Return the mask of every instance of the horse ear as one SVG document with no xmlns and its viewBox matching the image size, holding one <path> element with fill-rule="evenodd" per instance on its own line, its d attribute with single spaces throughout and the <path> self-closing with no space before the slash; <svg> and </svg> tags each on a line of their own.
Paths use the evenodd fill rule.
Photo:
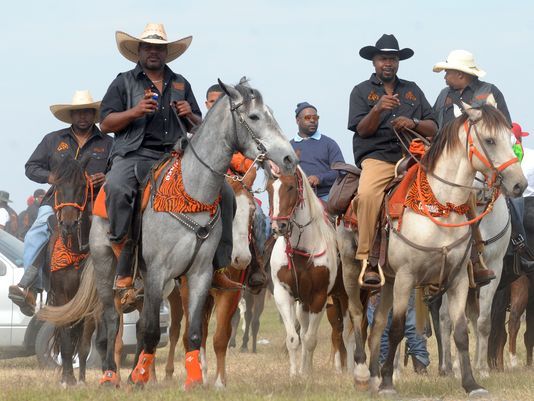
<svg viewBox="0 0 534 401">
<path fill-rule="evenodd" d="M 241 97 L 239 93 L 236 89 L 229 85 L 224 84 L 220 79 L 218 79 L 218 83 L 226 95 L 235 102 L 238 101 Z"/>
<path fill-rule="evenodd" d="M 469 119 L 471 122 L 475 122 L 481 119 L 482 117 L 482 112 L 480 109 L 470 108 L 472 107 L 465 109 L 465 113 L 467 114 Z"/>
<path fill-rule="evenodd" d="M 491 92 L 486 99 L 486 104 L 495 108 L 497 108 L 497 103 L 495 98 L 493 94 Z"/>
<path fill-rule="evenodd" d="M 453 104 L 453 113 L 456 118 L 462 115 L 462 112 L 460 108 L 457 104 Z"/>
</svg>

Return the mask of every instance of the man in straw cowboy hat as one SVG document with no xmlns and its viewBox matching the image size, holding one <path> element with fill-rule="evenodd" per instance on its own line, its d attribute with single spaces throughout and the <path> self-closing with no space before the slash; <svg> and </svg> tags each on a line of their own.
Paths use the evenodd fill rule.
<svg viewBox="0 0 534 401">
<path fill-rule="evenodd" d="M 414 51 L 408 48 L 400 49 L 395 36 L 384 34 L 374 45 L 361 48 L 359 53 L 362 58 L 372 61 L 375 71 L 368 80 L 362 82 L 354 87 L 350 96 L 348 129 L 354 132 L 353 141 L 353 150 L 356 165 L 362 169 L 358 192 L 354 202 L 358 223 L 358 246 L 355 258 L 362 264 L 363 284 L 367 286 L 375 286 L 380 283 L 379 275 L 367 267 L 368 256 L 375 237 L 377 222 L 386 187 L 395 174 L 395 164 L 402 158 L 402 149 L 394 130 L 398 132 L 408 129 L 413 130 L 424 136 L 433 136 L 437 129 L 431 107 L 421 89 L 413 82 L 404 80 L 397 77 L 399 61 L 413 57 Z"/>
<path fill-rule="evenodd" d="M 501 112 L 511 127 L 511 118 L 503 94 L 495 85 L 479 80 L 487 73 L 476 65 L 473 54 L 465 50 L 452 50 L 446 60 L 436 63 L 433 68 L 433 72 L 445 71 L 444 79 L 447 85 L 439 94 L 434 106 L 439 129 L 454 120 L 458 114 L 463 111 L 464 104 L 475 106 L 485 104 L 490 94 L 494 99 L 497 107 Z M 478 225 L 474 225 L 473 233 L 476 245 L 472 249 L 479 255 L 473 265 L 473 277 L 476 284 L 481 285 L 487 284 L 496 277 L 494 272 L 486 266 L 482 258 L 484 246 Z M 474 197 L 471 201 L 471 209 L 468 213 L 469 218 L 474 218 L 476 214 L 476 207 Z"/>
<path fill-rule="evenodd" d="M 89 158 L 86 170 L 95 188 L 95 196 L 105 179 L 107 161 L 113 140 L 107 135 L 102 134 L 95 124 L 98 120 L 99 115 L 100 101 L 94 101 L 89 91 L 75 91 L 71 104 L 58 104 L 50 106 L 50 110 L 57 119 L 68 124 L 66 128 L 47 134 L 34 151 L 25 165 L 26 175 L 30 180 L 42 184 L 47 183 L 52 185 L 42 202 L 39 208 L 36 220 L 26 234 L 24 242 L 24 254 L 23 261 L 25 272 L 18 285 L 14 285 L 9 288 L 9 298 L 20 307 L 22 312 L 29 316 L 34 315 L 36 294 L 42 290 L 41 268 L 43 262 L 39 256 L 48 242 L 50 235 L 47 224 L 48 218 L 54 213 L 53 206 L 53 178 L 52 173 L 60 164 L 65 157 L 71 157 L 75 159 Z"/>
<path fill-rule="evenodd" d="M 134 216 L 134 205 L 139 185 L 155 162 L 171 151 L 178 140 L 186 135 L 186 131 L 201 123 L 202 116 L 190 84 L 183 76 L 172 71 L 167 64 L 182 55 L 188 48 L 192 40 L 192 36 L 169 42 L 163 24 L 148 23 L 139 37 L 135 37 L 120 31 L 116 31 L 116 39 L 119 52 L 126 58 L 136 64 L 135 68 L 119 75 L 111 84 L 102 102 L 101 125 L 103 132 L 115 132 L 115 142 L 112 154 L 112 167 L 107 175 L 106 188 L 106 204 L 110 225 L 110 240 L 117 258 L 117 277 L 115 283 L 116 289 L 127 289 L 133 285 L 132 270 L 134 251 L 136 247 L 137 239 L 132 227 Z M 222 270 L 214 276 L 214 283 L 220 287 L 235 287 L 240 285 L 229 280 Z M 222 198 L 222 219 L 232 218 L 225 215 L 225 206 L 229 200 L 223 191 Z M 231 243 L 231 233 L 223 232 L 223 241 Z M 222 267 L 230 263 L 231 245 L 226 253 L 228 261 Z"/>
</svg>

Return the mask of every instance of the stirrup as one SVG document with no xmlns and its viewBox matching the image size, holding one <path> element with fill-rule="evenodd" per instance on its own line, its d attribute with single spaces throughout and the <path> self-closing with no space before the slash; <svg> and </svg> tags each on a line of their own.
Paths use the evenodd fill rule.
<svg viewBox="0 0 534 401">
<path fill-rule="evenodd" d="M 385 277 L 382 268 L 379 263 L 377 266 L 378 274 L 380 278 L 380 283 L 374 285 L 368 284 L 364 282 L 364 276 L 368 266 L 368 260 L 364 258 L 361 262 L 361 265 L 362 263 L 360 274 L 358 278 L 358 283 L 361 288 L 367 290 L 373 290 L 380 289 L 385 283 Z"/>
</svg>

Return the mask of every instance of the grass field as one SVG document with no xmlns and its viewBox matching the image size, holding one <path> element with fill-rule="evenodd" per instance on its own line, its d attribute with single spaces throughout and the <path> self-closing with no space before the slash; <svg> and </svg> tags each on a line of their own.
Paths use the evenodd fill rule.
<svg viewBox="0 0 534 401">
<path fill-rule="evenodd" d="M 314 375 L 310 378 L 289 379 L 289 362 L 284 350 L 285 332 L 279 320 L 273 299 L 266 301 L 266 309 L 263 315 L 259 338 L 269 343 L 258 345 L 258 354 L 242 353 L 232 348 L 228 354 L 228 388 L 222 391 L 213 389 L 215 359 L 210 340 L 208 347 L 209 379 L 210 385 L 206 388 L 200 388 L 185 394 L 181 389 L 185 374 L 183 367 L 183 350 L 177 352 L 175 376 L 172 381 L 161 381 L 142 390 L 132 389 L 125 385 L 120 389 L 100 389 L 97 383 L 101 373 L 97 370 L 89 370 L 86 385 L 65 390 L 59 387 L 59 372 L 39 369 L 35 357 L 22 358 L 0 361 L 0 400 L 26 401 L 49 400 L 57 401 L 68 400 L 151 400 L 266 400 L 365 400 L 371 398 L 370 394 L 357 392 L 353 387 L 351 374 L 336 374 L 330 361 L 329 327 L 325 315 L 320 330 L 319 341 L 314 360 Z M 457 379 L 439 377 L 437 373 L 437 356 L 435 342 L 431 337 L 428 344 L 432 360 L 428 375 L 420 376 L 413 373 L 410 365 L 403 369 L 401 380 L 396 384 L 400 400 L 461 400 L 467 398 Z M 490 391 L 492 400 L 534 400 L 534 370 L 523 367 L 525 358 L 521 332 L 519 339 L 519 356 L 522 368 L 493 375 L 488 379 L 483 379 L 479 382 Z M 157 371 L 160 378 L 164 378 L 164 361 L 167 353 L 165 348 L 158 350 Z M 122 369 L 122 378 L 127 377 L 130 369 Z M 241 343 L 241 331 L 238 336 L 238 348 Z M 126 366 L 132 365 L 130 357 Z"/>
</svg>

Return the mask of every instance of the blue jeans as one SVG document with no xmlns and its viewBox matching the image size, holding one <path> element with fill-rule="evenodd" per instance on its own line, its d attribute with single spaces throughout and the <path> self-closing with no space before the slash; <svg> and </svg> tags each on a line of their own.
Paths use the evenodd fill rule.
<svg viewBox="0 0 534 401">
<path fill-rule="evenodd" d="M 430 365 L 429 355 L 426 344 L 426 337 L 418 334 L 416 330 L 415 296 L 415 292 L 413 289 L 409 299 L 408 308 L 406 313 L 405 330 L 405 336 L 407 340 L 408 348 L 408 354 L 417 358 L 420 362 L 426 366 Z M 389 340 L 388 336 L 392 321 L 392 311 L 390 311 L 388 315 L 388 320 L 381 338 L 380 359 L 380 363 L 383 364 L 387 356 L 389 345 Z M 374 313 L 376 308 L 376 304 L 369 303 L 367 310 L 367 317 L 370 325 L 372 326 L 374 317 Z"/>
<path fill-rule="evenodd" d="M 48 219 L 54 212 L 52 207 L 48 205 L 39 206 L 37 218 L 27 233 L 24 240 L 24 246 L 23 261 L 25 273 L 20 283 L 24 288 L 30 286 L 37 290 L 43 290 L 42 275 L 43 266 L 35 266 L 38 270 L 38 274 L 34 280 L 29 277 L 30 283 L 25 283 L 25 277 L 29 269 L 34 263 L 40 253 L 47 244 L 51 234 L 48 229 Z"/>
<path fill-rule="evenodd" d="M 319 199 L 320 199 L 325 202 L 327 202 L 329 197 L 329 194 L 325 194 L 327 195 L 319 196 L 318 195 Z"/>
</svg>

